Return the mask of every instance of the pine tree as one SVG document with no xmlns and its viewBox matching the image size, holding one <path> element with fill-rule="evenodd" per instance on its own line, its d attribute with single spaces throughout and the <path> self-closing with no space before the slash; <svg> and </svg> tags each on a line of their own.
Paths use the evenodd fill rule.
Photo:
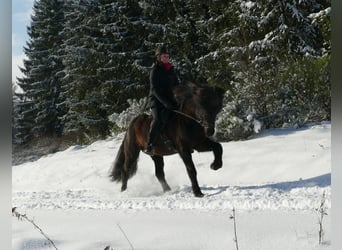
<svg viewBox="0 0 342 250">
<path fill-rule="evenodd" d="M 109 134 L 110 123 L 108 116 L 114 112 L 120 112 L 128 107 L 127 99 L 146 96 L 148 89 L 148 74 L 152 59 L 146 46 L 145 40 L 149 34 L 145 18 L 139 5 L 138 1 L 110 1 L 106 0 L 96 1 L 81 1 L 69 1 L 66 13 L 67 19 L 66 28 L 64 33 L 66 37 L 64 62 L 65 68 L 65 88 L 64 95 L 66 99 L 65 104 L 68 110 L 64 120 L 66 134 L 75 133 L 82 138 L 85 134 L 91 137 L 99 136 L 103 137 Z"/>
<path fill-rule="evenodd" d="M 101 58 L 105 56 L 104 52 L 98 50 L 96 40 L 101 38 L 101 33 L 96 18 L 99 14 L 98 1 L 93 1 L 82 0 L 78 1 L 68 1 L 66 4 L 65 15 L 67 19 L 64 31 L 64 38 L 65 36 L 63 62 L 64 66 L 63 89 L 63 96 L 65 100 L 63 104 L 66 112 L 62 120 L 64 127 L 63 133 L 82 140 L 86 137 L 92 138 L 103 137 L 108 134 L 108 122 L 106 113 L 101 104 L 101 83 L 97 76 L 97 71 Z"/>
<path fill-rule="evenodd" d="M 102 30 L 103 41 L 98 43 L 98 48 L 106 52 L 103 62 L 98 69 L 98 75 L 104 83 L 102 87 L 104 93 L 106 93 L 105 100 L 108 100 L 109 111 L 119 112 L 128 107 L 127 99 L 134 97 L 138 99 L 147 95 L 149 68 L 152 58 L 145 42 L 150 33 L 146 24 L 148 22 L 147 17 L 143 14 L 138 1 L 104 1 L 99 1 L 101 10 L 100 16 L 98 18 L 99 25 Z"/>
<path fill-rule="evenodd" d="M 203 76 L 209 84 L 221 86 L 226 89 L 231 89 L 232 73 L 232 55 L 231 51 L 235 49 L 236 45 L 231 42 L 227 38 L 230 33 L 235 34 L 234 32 L 239 26 L 237 19 L 238 12 L 237 11 L 237 3 L 233 1 L 229 2 L 229 4 L 223 1 L 213 1 L 205 5 L 206 13 L 203 21 L 198 22 L 199 28 L 201 31 L 201 37 L 206 37 L 206 41 L 201 41 L 207 48 L 207 52 L 199 57 L 195 61 L 198 71 L 202 73 Z M 240 38 L 236 37 L 234 38 L 240 40 Z M 241 55 L 241 54 L 238 50 L 238 54 Z"/>
<path fill-rule="evenodd" d="M 18 91 L 18 85 L 12 82 L 12 138 L 14 142 L 14 144 L 20 144 L 20 138 L 17 139 L 19 139 L 18 142 L 16 137 L 18 134 L 18 129 L 20 129 L 18 126 L 19 122 L 18 122 L 20 114 L 19 105 L 20 100 L 17 94 L 16 94 Z"/>
<path fill-rule="evenodd" d="M 63 68 L 59 55 L 59 50 L 62 38 L 60 34 L 63 27 L 63 1 L 56 0 L 52 1 L 46 0 L 41 0 L 34 3 L 31 23 L 28 29 L 29 41 L 24 49 L 24 51 L 28 59 L 24 61 L 24 66 L 21 70 L 25 76 L 17 80 L 18 84 L 24 92 L 16 95 L 21 99 L 17 106 L 20 110 L 20 114 L 18 118 L 18 133 L 16 136 L 18 142 L 25 142 L 33 136 L 52 135 L 60 134 L 61 126 L 58 117 L 59 111 L 57 106 L 60 101 L 59 97 L 60 89 L 60 83 L 56 74 Z"/>
<path fill-rule="evenodd" d="M 201 26 L 206 20 L 208 16 L 207 7 L 205 1 L 195 1 L 191 0 L 185 1 L 173 1 L 169 3 L 170 12 L 172 9 L 174 13 L 170 13 L 167 24 L 165 24 L 165 31 L 163 35 L 163 40 L 167 45 L 168 43 L 171 50 L 172 59 L 174 60 L 182 80 L 205 83 L 207 83 L 203 73 L 198 70 L 196 63 L 196 59 L 208 53 L 208 36 L 201 30 Z"/>
<path fill-rule="evenodd" d="M 16 114 L 17 112 L 17 116 L 14 120 L 14 125 L 16 133 L 14 135 L 14 143 L 21 144 L 28 142 L 33 136 L 33 130 L 35 123 L 35 119 L 37 111 L 34 104 L 35 103 L 30 96 L 30 95 L 34 90 L 32 83 L 32 79 L 28 77 L 29 71 L 31 67 L 31 61 L 27 60 L 23 61 L 24 66 L 21 70 L 26 76 L 25 78 L 21 78 L 17 79 L 19 85 L 22 89 L 23 93 L 14 92 L 14 96 L 18 97 L 18 101 L 13 103 Z"/>
<path fill-rule="evenodd" d="M 217 17 L 213 16 L 209 24 L 214 32 L 212 52 L 202 60 L 205 69 L 210 69 L 208 74 L 214 82 L 218 79 L 230 80 L 230 87 L 227 96 L 226 110 L 232 119 L 222 122 L 237 133 L 232 132 L 231 138 L 247 137 L 253 133 L 253 120 L 247 120 L 251 115 L 263 122 L 264 127 L 280 127 L 286 124 L 300 125 L 311 119 L 313 114 L 320 110 L 320 119 L 330 116 L 328 111 L 329 103 L 329 86 L 326 78 L 329 65 L 329 59 L 319 59 L 323 53 L 325 44 L 324 33 L 313 23 L 309 17 L 312 13 L 327 8 L 326 3 L 322 4 L 317 1 L 260 1 L 256 2 L 246 1 L 235 1 L 228 8 L 221 8 L 219 2 L 210 4 L 210 13 L 216 13 Z M 231 70 L 231 77 L 223 74 Z M 216 63 L 213 70 L 209 68 Z M 321 81 L 316 79 L 326 79 Z"/>
<path fill-rule="evenodd" d="M 245 15 L 242 21 L 243 24 L 250 20 L 255 20 L 257 26 L 256 33 L 251 37 L 255 40 L 250 41 L 247 48 L 249 61 L 246 70 L 240 76 L 237 86 L 240 89 L 246 90 L 241 92 L 242 96 L 249 96 L 245 103 L 245 109 L 253 108 L 263 122 L 265 127 L 279 127 L 289 123 L 297 126 L 303 124 L 307 119 L 311 108 L 305 108 L 307 103 L 312 103 L 314 98 L 306 99 L 310 96 L 313 97 L 317 92 L 313 88 L 315 80 L 302 74 L 302 72 L 313 71 L 309 74 L 314 75 L 315 69 L 315 61 L 322 55 L 322 51 L 324 40 L 321 32 L 312 22 L 309 17 L 312 12 L 324 7 L 315 1 L 294 2 L 279 1 L 275 1 L 270 4 L 269 1 L 262 1 L 254 5 L 246 7 Z M 305 106 L 301 100 L 306 100 Z M 326 85 L 322 82 L 317 85 Z M 245 27 L 251 27 L 251 25 L 245 25 Z M 296 68 L 290 68 L 295 65 Z M 292 75 L 288 73 L 292 71 Z M 285 76 L 289 76 L 288 80 Z M 297 91 L 301 89 L 305 91 Z"/>
</svg>

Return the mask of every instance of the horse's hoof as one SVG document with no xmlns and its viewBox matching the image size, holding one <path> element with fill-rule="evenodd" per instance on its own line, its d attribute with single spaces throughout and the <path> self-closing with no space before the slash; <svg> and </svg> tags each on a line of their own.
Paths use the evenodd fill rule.
<svg viewBox="0 0 342 250">
<path fill-rule="evenodd" d="M 218 162 L 216 162 L 214 161 L 210 166 L 211 169 L 213 170 L 217 170 L 221 168 L 222 166 L 222 161 Z"/>
<path fill-rule="evenodd" d="M 205 195 L 201 192 L 199 193 L 195 193 L 195 196 L 199 198 L 201 198 Z"/>
</svg>

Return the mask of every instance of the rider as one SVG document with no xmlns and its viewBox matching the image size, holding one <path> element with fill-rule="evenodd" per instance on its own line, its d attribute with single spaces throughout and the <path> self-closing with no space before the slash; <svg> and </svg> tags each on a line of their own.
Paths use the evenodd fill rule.
<svg viewBox="0 0 342 250">
<path fill-rule="evenodd" d="M 147 147 L 145 151 L 147 153 L 151 153 L 153 149 L 154 143 L 161 130 L 164 128 L 167 122 L 172 111 L 173 110 L 177 109 L 177 104 L 173 96 L 172 89 L 174 86 L 179 85 L 179 80 L 170 61 L 170 57 L 169 52 L 165 46 L 161 46 L 156 49 L 155 56 L 156 61 L 155 62 L 150 73 L 150 82 L 149 105 L 152 111 L 152 120 L 148 140 Z"/>
</svg>

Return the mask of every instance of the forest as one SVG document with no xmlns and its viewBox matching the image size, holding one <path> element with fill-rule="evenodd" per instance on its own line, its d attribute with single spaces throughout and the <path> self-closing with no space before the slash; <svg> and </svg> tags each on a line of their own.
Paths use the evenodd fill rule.
<svg viewBox="0 0 342 250">
<path fill-rule="evenodd" d="M 154 51 L 160 45 L 167 45 L 171 52 L 171 58 L 181 81 L 223 87 L 226 91 L 223 108 L 217 119 L 216 136 L 219 141 L 239 140 L 247 138 L 263 129 L 287 127 L 300 127 L 307 124 L 331 119 L 331 36 L 331 2 L 323 0 L 262 0 L 254 1 L 234 0 L 228 1 L 176 0 L 35 0 L 30 24 L 27 28 L 29 39 L 24 48 L 26 59 L 22 68 L 23 76 L 13 84 L 13 106 L 12 135 L 14 144 L 23 145 L 33 140 L 48 137 L 65 139 L 76 143 L 89 143 L 125 130 L 130 120 L 140 112 L 145 112 L 144 105 L 149 89 L 149 73 L 154 60 Z"/>
</svg>

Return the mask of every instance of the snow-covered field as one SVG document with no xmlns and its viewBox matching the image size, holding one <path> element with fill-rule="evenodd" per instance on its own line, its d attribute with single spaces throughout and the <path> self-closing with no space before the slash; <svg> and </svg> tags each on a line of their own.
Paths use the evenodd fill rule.
<svg viewBox="0 0 342 250">
<path fill-rule="evenodd" d="M 198 173 L 198 180 L 205 197 L 196 199 L 192 193 L 185 167 L 178 155 L 165 157 L 165 174 L 172 191 L 164 193 L 154 174 L 154 166 L 149 156 L 141 153 L 138 165 L 138 172 L 128 183 L 127 191 L 120 193 L 120 184 L 109 182 L 108 173 L 122 139 L 122 135 L 118 137 L 96 142 L 88 146 L 74 146 L 64 151 L 49 155 L 34 162 L 26 163 L 12 167 L 13 206 L 17 206 L 17 211 L 33 219 L 54 242 L 58 249 L 104 249 L 107 245 L 114 249 L 211 249 L 235 249 L 233 221 L 230 216 L 234 207 L 236 211 L 237 234 L 239 249 L 286 250 L 301 249 L 331 249 L 330 211 L 331 203 L 331 123 L 323 123 L 303 129 L 278 129 L 265 131 L 253 139 L 235 142 L 223 143 L 223 167 L 217 171 L 210 170 L 209 166 L 213 159 L 212 153 L 194 153 L 193 157 Z M 12 229 L 13 238 L 12 243 L 13 249 L 54 249 L 33 225 L 26 221 L 19 221 L 13 216 Z M 324 217 L 323 224 L 325 234 L 323 245 L 318 244 L 318 209 L 324 192 L 329 214 Z"/>
</svg>

